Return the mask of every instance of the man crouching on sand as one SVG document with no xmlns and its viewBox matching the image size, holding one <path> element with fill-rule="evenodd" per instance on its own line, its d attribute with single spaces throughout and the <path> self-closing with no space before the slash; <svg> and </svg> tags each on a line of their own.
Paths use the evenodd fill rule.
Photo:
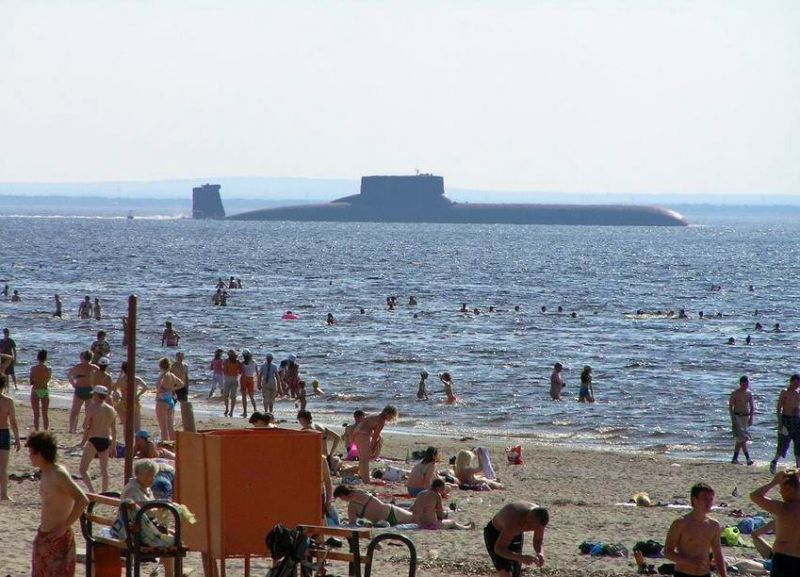
<svg viewBox="0 0 800 577">
<path fill-rule="evenodd" d="M 57 450 L 56 439 L 47 432 L 36 432 L 29 437 L 26 444 L 31 462 L 42 473 L 39 491 L 42 503 L 40 525 L 33 543 L 32 568 L 31 577 L 74 577 L 76 561 L 75 541 L 72 526 L 79 518 L 88 504 L 88 499 L 63 466 L 56 464 Z"/>
<path fill-rule="evenodd" d="M 492 519 L 486 526 L 484 530 L 484 538 L 487 550 L 500 577 L 519 577 L 521 570 L 521 565 L 529 565 L 534 564 L 540 567 L 545 563 L 542 551 L 544 532 L 549 520 L 549 514 L 547 510 L 529 502 L 517 501 L 505 505 Z M 523 534 L 528 531 L 534 531 L 533 545 L 536 556 L 522 555 Z"/>
<path fill-rule="evenodd" d="M 773 515 L 775 522 L 775 537 L 772 560 L 771 577 L 795 577 L 800 574 L 800 473 L 782 471 L 777 473 L 769 483 L 758 488 L 750 494 L 751 500 L 756 504 Z M 778 485 L 782 500 L 770 499 L 765 496 Z"/>
<path fill-rule="evenodd" d="M 710 550 L 713 554 L 717 571 L 720 577 L 726 577 L 726 568 L 720 541 L 720 524 L 708 516 L 714 501 L 714 490 L 706 483 L 697 483 L 691 489 L 690 496 L 692 511 L 672 523 L 668 532 L 664 549 L 664 556 L 675 563 L 674 577 L 708 577 L 711 571 L 709 555 Z"/>
</svg>

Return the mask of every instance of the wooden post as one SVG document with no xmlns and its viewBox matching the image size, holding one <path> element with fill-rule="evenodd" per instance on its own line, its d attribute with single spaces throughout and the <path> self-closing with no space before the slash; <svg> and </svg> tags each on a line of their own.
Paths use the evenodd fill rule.
<svg viewBox="0 0 800 577">
<path fill-rule="evenodd" d="M 136 340 L 137 310 L 138 296 L 130 295 L 128 300 L 127 341 L 127 371 L 126 408 L 124 438 L 125 448 L 125 461 L 123 486 L 133 475 L 134 439 L 134 426 L 136 395 Z"/>
</svg>

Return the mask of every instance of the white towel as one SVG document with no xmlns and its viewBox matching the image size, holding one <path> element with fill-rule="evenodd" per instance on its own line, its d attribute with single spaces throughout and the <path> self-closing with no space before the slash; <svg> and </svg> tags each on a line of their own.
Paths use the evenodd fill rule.
<svg viewBox="0 0 800 577">
<path fill-rule="evenodd" d="M 475 453 L 479 455 L 481 462 L 483 466 L 483 475 L 485 479 L 491 480 L 495 480 L 497 477 L 494 469 L 491 462 L 488 449 L 481 447 L 475 448 Z"/>
</svg>

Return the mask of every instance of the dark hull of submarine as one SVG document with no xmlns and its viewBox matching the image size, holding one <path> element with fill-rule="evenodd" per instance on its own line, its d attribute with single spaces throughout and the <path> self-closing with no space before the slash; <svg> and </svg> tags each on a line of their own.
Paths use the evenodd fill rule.
<svg viewBox="0 0 800 577">
<path fill-rule="evenodd" d="M 430 175 L 411 176 L 374 176 L 362 178 L 360 194 L 348 196 L 328 203 L 275 208 L 252 211 L 229 216 L 233 220 L 369 222 L 501 224 L 648 226 L 686 226 L 687 222 L 680 214 L 667 209 L 651 206 L 615 205 L 495 204 L 455 203 L 444 197 L 443 177 Z"/>
</svg>

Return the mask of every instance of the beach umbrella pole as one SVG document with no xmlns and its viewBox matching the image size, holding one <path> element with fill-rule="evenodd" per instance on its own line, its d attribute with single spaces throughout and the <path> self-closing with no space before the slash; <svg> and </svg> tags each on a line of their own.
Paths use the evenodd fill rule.
<svg viewBox="0 0 800 577">
<path fill-rule="evenodd" d="M 124 434 L 125 452 L 125 461 L 123 485 L 133 476 L 134 439 L 134 422 L 136 391 L 135 377 L 136 373 L 136 333 L 138 296 L 130 295 L 128 299 L 128 315 L 126 339 L 127 343 L 127 369 L 126 408 Z"/>
</svg>

